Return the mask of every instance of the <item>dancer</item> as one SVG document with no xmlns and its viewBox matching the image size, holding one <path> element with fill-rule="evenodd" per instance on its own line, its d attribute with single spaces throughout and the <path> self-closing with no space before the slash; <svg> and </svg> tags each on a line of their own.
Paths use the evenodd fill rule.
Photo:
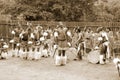
<svg viewBox="0 0 120 80">
<path fill-rule="evenodd" d="M 67 61 L 67 57 L 65 53 L 66 52 L 67 42 L 67 36 L 66 31 L 63 26 L 64 25 L 59 25 L 58 30 L 58 35 L 57 39 L 58 45 L 58 55 L 56 55 L 56 57 L 55 64 L 58 65 L 66 65 Z"/>
</svg>

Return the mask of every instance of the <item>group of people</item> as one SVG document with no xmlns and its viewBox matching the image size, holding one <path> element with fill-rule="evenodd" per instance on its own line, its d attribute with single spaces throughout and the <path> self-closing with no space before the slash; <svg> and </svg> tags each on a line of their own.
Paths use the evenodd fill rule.
<svg viewBox="0 0 120 80">
<path fill-rule="evenodd" d="M 33 27 L 29 22 L 27 29 L 23 29 L 22 27 L 17 27 L 12 30 L 11 31 L 12 38 L 7 44 L 2 38 L 0 41 L 1 55 L 0 53 L 1 59 L 6 59 L 9 57 L 19 57 L 26 60 L 38 60 L 42 58 L 43 57 L 47 58 L 48 57 L 54 57 L 55 59 L 55 64 L 58 65 L 65 65 L 67 62 L 68 58 L 67 54 L 70 54 L 66 52 L 68 49 L 73 48 L 75 49 L 76 57 L 75 56 L 74 60 L 82 60 L 83 58 L 83 56 L 87 56 L 88 61 L 92 63 L 96 63 L 105 64 L 107 59 L 108 60 L 111 59 L 112 55 L 113 57 L 113 48 L 112 50 L 114 39 L 115 39 L 113 31 L 108 28 L 102 27 L 98 27 L 95 31 L 90 28 L 87 28 L 81 29 L 81 27 L 76 27 L 73 29 L 71 29 L 67 27 L 61 22 L 54 28 L 49 28 L 51 27 L 45 28 L 40 25 L 35 26 L 37 27 Z M 117 37 L 120 38 L 119 36 L 120 32 L 116 32 Z"/>
</svg>

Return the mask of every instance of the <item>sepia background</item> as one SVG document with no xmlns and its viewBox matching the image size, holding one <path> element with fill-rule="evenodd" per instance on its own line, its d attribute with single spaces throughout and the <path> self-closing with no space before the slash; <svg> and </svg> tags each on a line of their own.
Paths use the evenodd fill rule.
<svg viewBox="0 0 120 80">
<path fill-rule="evenodd" d="M 80 26 L 82 30 L 85 27 L 90 27 L 94 30 L 95 30 L 99 27 L 108 27 L 115 32 L 120 30 L 120 0 L 0 0 L 0 39 L 3 38 L 7 41 L 11 39 L 12 39 L 11 31 L 16 27 L 21 26 L 19 27 L 27 28 L 27 22 L 31 22 L 33 27 L 36 27 L 38 23 L 39 24 L 43 26 L 45 28 L 51 27 L 52 28 L 56 27 L 59 21 L 62 21 L 64 25 L 72 29 L 77 26 Z M 89 63 L 85 60 L 80 61 L 76 61 L 70 60 L 71 62 L 66 65 L 67 66 L 57 67 L 55 66 L 53 58 L 50 58 L 42 60 L 36 62 L 32 61 L 26 61 L 16 58 L 12 59 L 6 60 L 1 60 L 0 63 L 0 80 L 119 80 L 120 78 L 119 76 L 116 68 L 112 61 L 109 63 L 105 65 L 101 65 L 91 64 Z M 73 55 L 69 56 L 72 57 Z"/>
</svg>

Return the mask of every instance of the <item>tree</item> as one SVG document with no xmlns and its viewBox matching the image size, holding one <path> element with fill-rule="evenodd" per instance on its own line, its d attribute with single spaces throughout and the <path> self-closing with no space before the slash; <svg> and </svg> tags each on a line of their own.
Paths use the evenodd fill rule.
<svg viewBox="0 0 120 80">
<path fill-rule="evenodd" d="M 48 20 L 63 21 L 93 21 L 97 18 L 91 16 L 95 16 L 94 12 L 93 11 L 94 2 L 97 0 L 10 0 L 14 2 L 14 5 L 13 3 L 9 4 L 6 4 L 3 8 L 2 12 L 1 13 L 5 14 L 9 14 L 13 16 L 13 17 L 17 19 L 17 17 L 21 15 L 21 14 L 26 18 L 22 18 L 20 19 L 31 20 L 45 20 L 50 21 Z M 2 4 L 3 5 L 6 3 Z"/>
</svg>

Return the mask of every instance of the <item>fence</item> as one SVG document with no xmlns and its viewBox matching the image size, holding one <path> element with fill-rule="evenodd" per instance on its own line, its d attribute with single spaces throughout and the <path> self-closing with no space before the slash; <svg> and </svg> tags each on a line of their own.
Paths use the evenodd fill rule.
<svg viewBox="0 0 120 80">
<path fill-rule="evenodd" d="M 80 26 L 82 28 L 86 27 L 90 27 L 95 30 L 97 29 L 95 28 L 102 27 L 108 27 L 112 29 L 110 30 L 117 31 L 115 30 L 120 30 L 120 22 L 63 22 L 63 25 L 64 23 L 67 27 L 74 28 L 76 26 Z M 27 27 L 27 23 L 28 21 L 0 21 L 0 38 L 3 37 L 3 38 L 7 38 L 11 37 L 10 33 L 10 29 L 14 29 L 12 28 L 19 26 L 18 23 L 20 23 L 23 28 L 26 28 Z M 44 28 L 48 27 L 48 26 L 52 28 L 56 27 L 57 24 L 58 26 L 58 22 L 50 21 L 30 21 L 28 22 L 32 23 L 32 26 L 37 26 L 39 24 L 43 26 Z"/>
</svg>

